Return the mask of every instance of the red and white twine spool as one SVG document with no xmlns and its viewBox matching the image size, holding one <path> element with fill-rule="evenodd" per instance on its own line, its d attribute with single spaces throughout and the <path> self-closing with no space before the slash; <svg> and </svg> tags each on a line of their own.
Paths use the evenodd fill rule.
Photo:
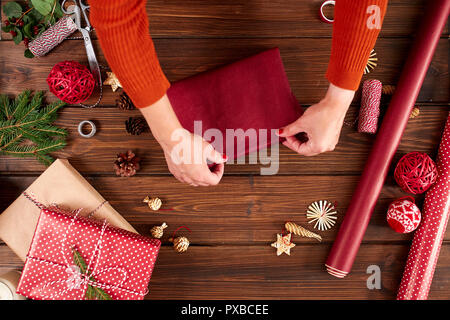
<svg viewBox="0 0 450 320">
<path fill-rule="evenodd" d="M 378 120 L 380 112 L 380 104 L 382 89 L 382 83 L 378 80 L 366 80 L 363 85 L 360 112 L 359 116 L 358 131 L 361 133 L 376 133 L 378 125 Z"/>
<path fill-rule="evenodd" d="M 49 52 L 59 44 L 76 30 L 77 30 L 77 27 L 73 20 L 69 16 L 65 16 L 56 23 L 44 32 L 38 37 L 29 43 L 28 49 L 36 56 L 39 57 L 43 56 Z"/>
</svg>

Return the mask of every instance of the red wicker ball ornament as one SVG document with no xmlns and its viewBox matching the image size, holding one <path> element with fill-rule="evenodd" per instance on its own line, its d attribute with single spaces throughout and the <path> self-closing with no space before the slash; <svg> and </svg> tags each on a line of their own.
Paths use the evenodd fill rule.
<svg viewBox="0 0 450 320">
<path fill-rule="evenodd" d="M 387 216 L 387 220 L 390 227 L 395 231 L 399 233 L 409 233 L 413 231 L 417 228 L 421 221 L 421 214 L 420 210 L 414 202 L 414 198 L 410 197 L 405 197 L 394 201 L 390 205 L 388 209 Z"/>
<path fill-rule="evenodd" d="M 421 194 L 427 190 L 435 183 L 437 176 L 437 171 L 435 162 L 425 153 L 417 152 L 411 152 L 401 158 L 396 167 L 394 174 L 395 180 L 404 191 L 414 194 Z"/>
<path fill-rule="evenodd" d="M 67 103 L 72 104 L 80 103 L 88 99 L 92 93 L 96 84 L 93 76 L 86 66 L 80 64 L 74 61 L 64 61 L 55 65 L 48 76 L 47 81 L 50 91 L 61 100 Z"/>
</svg>

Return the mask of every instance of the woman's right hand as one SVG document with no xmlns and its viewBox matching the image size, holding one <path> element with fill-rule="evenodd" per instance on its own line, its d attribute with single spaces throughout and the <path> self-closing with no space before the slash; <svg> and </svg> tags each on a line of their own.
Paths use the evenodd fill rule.
<svg viewBox="0 0 450 320">
<path fill-rule="evenodd" d="M 191 133 L 184 129 L 179 122 L 174 112 L 167 95 L 165 95 L 158 101 L 149 107 L 140 109 L 146 119 L 155 138 L 160 144 L 163 150 L 169 170 L 180 182 L 187 183 L 193 186 L 204 186 L 217 185 L 220 181 L 223 175 L 224 169 L 224 164 L 227 159 L 214 149 L 212 145 L 199 136 Z M 211 171 L 207 163 L 215 163 Z"/>
<path fill-rule="evenodd" d="M 204 186 L 217 185 L 220 181 L 224 172 L 224 164 L 227 159 L 214 149 L 212 145 L 199 136 L 191 133 L 184 129 L 177 129 L 177 131 L 173 132 L 171 141 L 177 141 L 169 143 L 169 148 L 166 144 L 162 144 L 167 164 L 170 171 L 179 181 L 195 186 Z M 208 163 L 213 164 L 210 169 Z"/>
</svg>

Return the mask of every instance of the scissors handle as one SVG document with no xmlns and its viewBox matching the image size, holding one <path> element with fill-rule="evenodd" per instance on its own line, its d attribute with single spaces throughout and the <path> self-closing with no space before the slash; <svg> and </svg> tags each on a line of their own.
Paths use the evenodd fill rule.
<svg viewBox="0 0 450 320">
<path fill-rule="evenodd" d="M 84 17 L 87 27 L 86 27 L 89 32 L 91 28 L 91 27 L 90 20 L 89 22 L 88 16 L 86 12 L 90 7 L 89 5 L 85 5 L 82 0 L 75 0 L 78 2 Z"/>
</svg>

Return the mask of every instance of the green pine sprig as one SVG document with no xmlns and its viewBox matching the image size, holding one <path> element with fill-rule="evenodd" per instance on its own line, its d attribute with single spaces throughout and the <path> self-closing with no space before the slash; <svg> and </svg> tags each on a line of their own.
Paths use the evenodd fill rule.
<svg viewBox="0 0 450 320">
<path fill-rule="evenodd" d="M 54 160 L 49 154 L 65 147 L 66 143 L 65 139 L 67 134 L 66 130 L 53 125 L 53 123 L 57 118 L 57 111 L 66 104 L 60 101 L 58 101 L 44 106 L 44 92 L 40 91 L 33 95 L 30 90 L 25 90 L 17 96 L 14 100 L 3 94 L 0 97 L 0 154 L 18 157 L 34 157 L 42 163 L 49 166 Z"/>
<path fill-rule="evenodd" d="M 112 299 L 105 291 L 100 288 L 89 285 L 88 286 L 85 294 L 85 298 L 88 300 L 112 300 Z M 72 248 L 74 263 L 79 267 L 82 274 L 86 273 L 87 265 L 85 261 L 79 252 L 74 248 Z M 96 281 L 94 277 L 90 276 L 90 280 L 94 282 Z"/>
</svg>

